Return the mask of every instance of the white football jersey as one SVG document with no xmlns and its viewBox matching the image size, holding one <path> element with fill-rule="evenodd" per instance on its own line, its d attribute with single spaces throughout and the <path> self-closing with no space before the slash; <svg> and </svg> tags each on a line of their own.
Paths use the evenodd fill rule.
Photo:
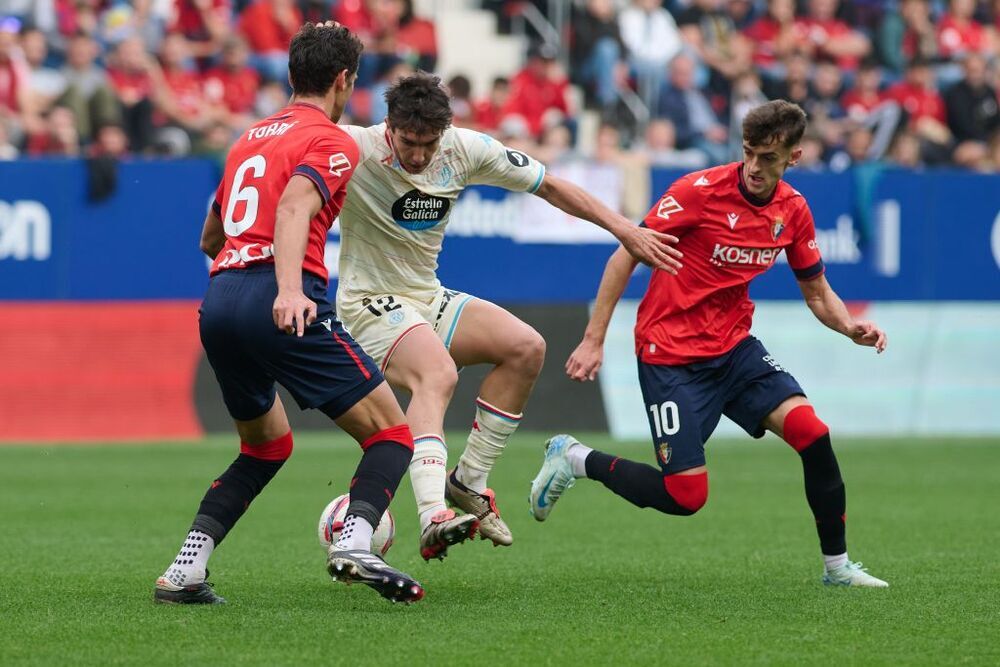
<svg viewBox="0 0 1000 667">
<path fill-rule="evenodd" d="M 370 127 L 342 126 L 359 144 L 359 162 L 348 185 L 346 201 L 340 215 L 339 298 L 368 294 L 399 294 L 430 301 L 439 286 L 436 271 L 449 214 L 462 190 L 468 185 L 481 184 L 501 187 L 509 190 L 533 192 L 541 185 L 545 172 L 544 166 L 523 153 L 508 148 L 488 135 L 462 128 L 450 128 L 445 131 L 436 154 L 423 172 L 416 174 L 407 173 L 395 158 L 384 123 Z"/>
</svg>

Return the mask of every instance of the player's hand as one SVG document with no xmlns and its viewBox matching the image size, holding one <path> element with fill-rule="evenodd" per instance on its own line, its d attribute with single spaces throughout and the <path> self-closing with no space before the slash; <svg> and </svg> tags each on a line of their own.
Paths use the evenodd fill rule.
<svg viewBox="0 0 1000 667">
<path fill-rule="evenodd" d="M 565 368 L 568 376 L 573 380 L 582 382 L 595 380 L 603 360 L 603 344 L 588 338 L 584 338 L 567 360 Z"/>
<path fill-rule="evenodd" d="M 848 335 L 856 344 L 875 348 L 877 353 L 881 353 L 887 348 L 887 337 L 884 331 L 880 329 L 871 321 L 860 320 L 855 322 Z"/>
<path fill-rule="evenodd" d="M 642 263 L 675 275 L 682 266 L 680 259 L 683 255 L 674 245 L 679 241 L 677 237 L 643 227 L 628 225 L 619 239 L 625 249 L 636 259 Z"/>
<path fill-rule="evenodd" d="M 299 337 L 303 336 L 305 329 L 315 321 L 317 316 L 317 304 L 309 299 L 300 291 L 291 294 L 280 291 L 274 302 L 272 314 L 275 325 L 289 335 L 293 333 Z"/>
</svg>

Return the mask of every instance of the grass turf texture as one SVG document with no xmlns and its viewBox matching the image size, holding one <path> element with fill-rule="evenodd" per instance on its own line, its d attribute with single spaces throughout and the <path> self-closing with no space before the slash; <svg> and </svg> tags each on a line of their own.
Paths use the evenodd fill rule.
<svg viewBox="0 0 1000 667">
<path fill-rule="evenodd" d="M 294 456 L 212 558 L 212 578 L 229 605 L 209 608 L 153 605 L 152 586 L 180 545 L 204 489 L 235 455 L 231 437 L 212 438 L 206 443 L 100 447 L 0 447 L 0 505 L 3 509 L 3 538 L 0 542 L 0 664 L 38 663 L 389 664 L 702 664 L 713 663 L 800 664 L 983 664 L 1000 662 L 1000 521 L 1000 442 L 983 440 L 837 441 L 848 487 L 850 553 L 892 584 L 888 591 L 823 588 L 817 542 L 802 490 L 798 458 L 777 440 L 714 442 L 709 450 L 711 489 L 709 505 L 695 517 L 677 518 L 635 509 L 594 482 L 579 481 L 543 525 L 527 514 L 527 487 L 541 460 L 541 436 L 518 434 L 491 479 L 516 542 L 506 550 L 479 541 L 453 548 L 445 562 L 422 563 L 418 555 L 414 501 L 406 480 L 393 507 L 399 530 L 388 560 L 418 577 L 428 589 L 426 600 L 411 607 L 390 604 L 362 585 L 348 588 L 329 582 L 316 536 L 317 515 L 331 498 L 345 491 L 359 452 L 340 435 L 298 435 Z M 646 443 L 610 444 L 604 435 L 584 440 L 622 455 L 652 461 L 651 448 Z"/>
</svg>

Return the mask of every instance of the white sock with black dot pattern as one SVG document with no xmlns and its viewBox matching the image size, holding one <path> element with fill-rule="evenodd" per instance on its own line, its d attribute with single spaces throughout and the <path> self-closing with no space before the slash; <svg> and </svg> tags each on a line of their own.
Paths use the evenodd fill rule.
<svg viewBox="0 0 1000 667">
<path fill-rule="evenodd" d="M 161 578 L 166 580 L 169 584 L 181 588 L 199 584 L 205 581 L 207 563 L 215 545 L 213 538 L 206 534 L 196 530 L 190 530 L 177 556 Z"/>
<path fill-rule="evenodd" d="M 364 519 L 355 515 L 347 515 L 340 536 L 337 541 L 334 548 L 338 550 L 351 550 L 362 549 L 367 551 L 371 551 L 371 544 L 374 528 Z"/>
</svg>

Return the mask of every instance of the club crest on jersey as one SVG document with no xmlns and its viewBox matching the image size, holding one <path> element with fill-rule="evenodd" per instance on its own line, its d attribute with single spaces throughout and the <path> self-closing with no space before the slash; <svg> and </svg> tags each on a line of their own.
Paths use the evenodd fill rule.
<svg viewBox="0 0 1000 667">
<path fill-rule="evenodd" d="M 772 225 L 772 237 L 775 241 L 779 238 L 785 227 L 782 217 L 776 217 Z"/>
<path fill-rule="evenodd" d="M 665 219 L 669 219 L 670 215 L 678 213 L 684 210 L 682 206 L 676 200 L 673 195 L 666 195 L 660 202 L 657 208 L 656 216 Z"/>
<path fill-rule="evenodd" d="M 413 188 L 396 200 L 392 206 L 392 213 L 394 221 L 403 228 L 412 231 L 421 231 L 434 227 L 446 217 L 450 209 L 450 201 L 446 198 L 430 195 Z"/>
<path fill-rule="evenodd" d="M 668 442 L 663 442 L 659 443 L 657 448 L 658 452 L 658 456 L 662 464 L 663 465 L 667 465 L 671 458 L 672 450 Z"/>
</svg>

